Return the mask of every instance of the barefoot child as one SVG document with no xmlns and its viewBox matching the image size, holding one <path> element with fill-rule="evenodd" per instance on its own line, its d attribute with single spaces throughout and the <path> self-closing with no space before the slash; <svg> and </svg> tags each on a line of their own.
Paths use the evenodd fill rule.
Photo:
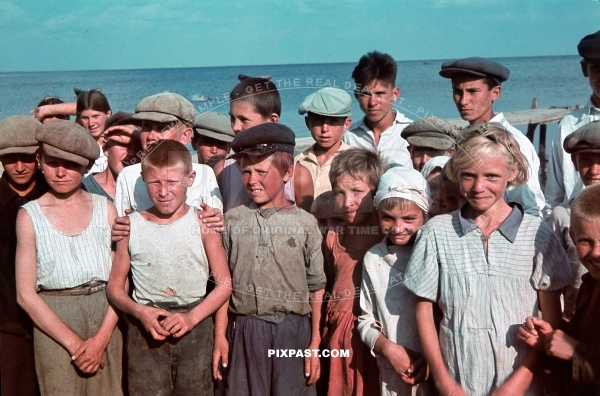
<svg viewBox="0 0 600 396">
<path fill-rule="evenodd" d="M 24 205 L 17 218 L 17 249 L 16 270 L 18 301 L 35 323 L 34 342 L 37 375 L 42 395 L 121 395 L 122 359 L 122 338 L 116 327 L 117 315 L 108 303 L 104 290 L 111 268 L 111 225 L 116 216 L 116 209 L 106 198 L 81 190 L 81 180 L 98 156 L 98 146 L 95 140 L 83 127 L 65 120 L 58 120 L 39 126 L 35 136 L 40 144 L 38 160 L 50 190 L 39 198 Z"/>
<path fill-rule="evenodd" d="M 213 371 L 216 378 L 221 378 L 220 364 L 226 368 L 226 394 L 258 396 L 269 395 L 315 395 L 315 383 L 319 377 L 320 368 L 318 355 L 314 353 L 281 357 L 275 356 L 276 351 L 284 350 L 302 351 L 318 349 L 320 345 L 319 325 L 321 316 L 322 294 L 326 282 L 321 251 L 321 237 L 316 220 L 308 213 L 299 209 L 285 197 L 284 184 L 291 178 L 295 140 L 294 133 L 283 124 L 265 123 L 238 133 L 232 144 L 235 155 L 239 159 L 245 188 L 253 202 L 232 209 L 226 213 L 226 229 L 223 235 L 223 241 L 229 260 L 234 285 L 231 300 L 218 311 L 215 329 L 215 345 Z"/>
<path fill-rule="evenodd" d="M 364 258 L 360 300 L 362 314 L 359 318 L 357 327 L 362 339 L 368 346 L 376 357 L 380 372 L 380 388 L 383 396 L 407 395 L 432 395 L 434 390 L 430 382 L 422 383 L 427 375 L 427 364 L 422 356 L 414 319 L 414 310 L 416 298 L 403 284 L 405 269 L 411 254 L 417 231 L 422 227 L 431 204 L 431 200 L 428 193 L 428 184 L 418 171 L 402 167 L 396 167 L 389 170 L 381 177 L 374 203 L 379 212 L 380 223 L 385 239 L 368 251 Z"/>
<path fill-rule="evenodd" d="M 379 180 L 385 169 L 385 164 L 377 152 L 366 149 L 350 149 L 336 154 L 331 167 L 330 177 L 339 217 L 343 218 L 345 224 L 335 232 L 330 231 L 326 237 L 324 251 L 328 284 L 326 317 L 323 332 L 323 346 L 331 350 L 340 349 L 350 349 L 350 357 L 329 358 L 330 374 L 328 395 L 379 395 L 379 376 L 375 359 L 361 339 L 356 327 L 357 318 L 361 313 L 358 293 L 360 289 L 362 270 L 362 259 L 367 251 L 384 237 L 379 230 L 377 213 L 373 207 L 373 199 Z"/>
<path fill-rule="evenodd" d="M 196 210 L 185 203 L 187 189 L 193 185 L 195 174 L 192 168 L 191 155 L 182 143 L 171 140 L 165 140 L 156 144 L 142 162 L 142 176 L 153 204 L 149 209 L 131 214 L 131 234 L 118 243 L 108 290 L 109 298 L 116 307 L 129 315 L 127 346 L 129 395 L 174 394 L 185 395 L 212 394 L 211 365 L 213 326 L 211 316 L 227 299 L 231 292 L 224 282 L 230 277 L 219 234 L 211 232 L 199 225 Z M 131 268 L 133 285 L 132 301 L 127 292 L 127 278 Z M 205 297 L 208 278 L 212 275 L 216 282 L 215 288 Z M 177 375 L 171 375 L 174 369 Z"/>
<path fill-rule="evenodd" d="M 562 362 L 558 372 L 553 372 L 553 377 L 558 379 L 553 390 L 555 395 L 575 396 L 600 395 L 600 206 L 598 206 L 598 197 L 600 193 L 600 186 L 596 185 L 583 190 L 571 204 L 571 221 L 570 234 L 575 244 L 579 260 L 589 272 L 582 276 L 582 284 L 577 297 L 577 303 L 574 315 L 570 321 L 562 324 L 563 331 L 543 320 L 535 317 L 527 317 L 519 332 L 521 340 Z"/>
<path fill-rule="evenodd" d="M 526 346 L 517 340 L 517 330 L 524 317 L 542 311 L 545 318 L 552 323 L 560 321 L 559 293 L 570 279 L 566 256 L 555 235 L 538 217 L 527 215 L 519 204 L 505 202 L 504 196 L 507 186 L 524 184 L 527 179 L 527 163 L 515 139 L 500 123 L 485 123 L 472 126 L 462 133 L 455 155 L 446 165 L 449 178 L 458 181 L 466 202 L 460 210 L 433 218 L 420 230 L 405 275 L 405 286 L 418 296 L 415 312 L 418 334 L 435 383 L 441 394 L 464 395 L 515 394 L 540 395 L 540 388 L 532 383 L 535 354 L 529 353 Z M 438 304 L 443 314 L 438 336 L 433 317 L 433 304 Z"/>
</svg>

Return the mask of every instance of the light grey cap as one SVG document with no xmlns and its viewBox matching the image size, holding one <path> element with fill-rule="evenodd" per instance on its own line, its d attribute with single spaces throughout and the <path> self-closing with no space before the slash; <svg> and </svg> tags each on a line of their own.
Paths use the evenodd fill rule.
<svg viewBox="0 0 600 396">
<path fill-rule="evenodd" d="M 185 98 L 178 94 L 170 92 L 163 92 L 142 99 L 135 108 L 135 113 L 132 117 L 133 119 L 146 120 L 164 123 L 180 120 L 192 125 L 194 121 L 195 111 L 194 106 Z"/>
<path fill-rule="evenodd" d="M 90 161 L 96 160 L 98 158 L 100 151 L 98 143 L 85 128 L 73 122 L 64 120 L 56 120 L 45 124 L 41 124 L 36 130 L 35 137 L 42 145 L 44 152 L 49 155 L 74 162 L 81 165 L 89 165 Z"/>
<path fill-rule="evenodd" d="M 352 100 L 349 94 L 343 90 L 331 87 L 326 87 L 315 92 L 307 96 L 300 106 L 298 111 L 300 115 L 308 113 L 313 113 L 326 116 L 337 117 L 348 117 L 351 113 L 351 108 Z"/>
<path fill-rule="evenodd" d="M 0 121 L 0 155 L 11 154 L 34 154 L 38 148 L 39 144 L 35 137 L 36 129 L 42 124 L 34 118 L 22 115 L 12 115 Z"/>
<path fill-rule="evenodd" d="M 235 135 L 232 129 L 229 117 L 219 113 L 213 112 L 206 112 L 196 116 L 193 125 L 194 132 L 200 135 L 209 137 L 218 140 L 228 142 L 233 141 Z"/>
</svg>

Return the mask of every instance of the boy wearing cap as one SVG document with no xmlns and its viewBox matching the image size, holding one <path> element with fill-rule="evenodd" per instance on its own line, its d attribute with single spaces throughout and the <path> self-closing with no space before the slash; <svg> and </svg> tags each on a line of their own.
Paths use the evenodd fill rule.
<svg viewBox="0 0 600 396">
<path fill-rule="evenodd" d="M 305 121 L 306 125 L 310 131 L 315 143 L 296 157 L 296 163 L 304 166 L 310 172 L 315 200 L 321 193 L 332 190 L 329 178 L 329 171 L 334 155 L 340 151 L 346 150 L 353 147 L 341 141 L 342 134 L 347 131 L 351 123 L 350 115 L 351 111 L 351 97 L 345 91 L 336 88 L 326 87 L 313 93 L 305 98 L 298 111 L 300 115 L 306 114 Z M 311 186 L 301 185 L 299 189 L 303 190 Z"/>
<path fill-rule="evenodd" d="M 39 198 L 24 205 L 17 215 L 17 240 L 16 263 L 17 300 L 34 322 L 34 343 L 36 371 L 41 393 L 45 395 L 122 395 L 122 340 L 120 332 L 116 327 L 117 315 L 106 299 L 105 288 L 111 269 L 111 226 L 116 216 L 116 208 L 104 197 L 82 191 L 81 184 L 82 177 L 91 167 L 97 155 L 98 144 L 82 126 L 63 120 L 57 120 L 37 127 L 35 136 L 39 143 L 38 160 L 50 190 Z"/>
<path fill-rule="evenodd" d="M 150 145 L 164 139 L 175 140 L 185 145 L 189 142 L 192 136 L 192 129 L 195 111 L 193 106 L 187 99 L 175 93 L 163 92 L 143 99 L 137 105 L 132 120 L 141 121 L 141 132 L 140 136 L 142 148 L 146 154 Z M 115 203 L 119 216 L 123 216 L 127 209 L 137 211 L 150 208 L 152 204 L 146 188 L 141 177 L 141 162 L 125 168 L 118 176 L 115 195 Z M 197 173 L 193 184 L 187 191 L 186 203 L 191 206 L 199 207 L 203 203 L 213 208 L 222 209 L 221 195 L 212 169 L 206 165 L 200 164 L 193 164 L 193 170 Z"/>
<path fill-rule="evenodd" d="M 443 156 L 451 157 L 454 152 L 454 148 L 459 131 L 446 121 L 437 117 L 432 116 L 419 119 L 415 121 L 402 130 L 401 135 L 408 143 L 408 147 L 411 157 L 413 168 L 420 171 L 427 162 L 434 157 Z"/>
<path fill-rule="evenodd" d="M 500 84 L 509 78 L 510 70 L 501 64 L 485 58 L 472 57 L 452 61 L 444 62 L 439 73 L 442 77 L 451 79 L 454 101 L 462 119 L 468 121 L 470 125 L 486 122 L 498 122 L 515 137 L 521 150 L 528 162 L 529 178 L 525 186 L 507 189 L 507 200 L 521 203 L 528 214 L 547 217 L 546 202 L 540 186 L 538 173 L 540 164 L 539 158 L 532 144 L 523 133 L 508 123 L 502 112 L 495 114 L 492 109 L 493 103 L 500 97 L 502 89 Z"/>
<path fill-rule="evenodd" d="M 207 165 L 214 169 L 215 165 L 220 161 L 224 160 L 230 150 L 231 142 L 235 136 L 229 118 L 219 113 L 213 112 L 207 112 L 196 116 L 193 126 L 192 148 L 197 151 L 199 163 Z"/>
<path fill-rule="evenodd" d="M 379 212 L 380 226 L 385 236 L 384 240 L 370 249 L 364 256 L 360 294 L 360 304 L 362 312 L 358 319 L 357 330 L 377 360 L 380 371 L 381 396 L 412 395 L 435 395 L 432 382 L 418 385 L 427 378 L 427 364 L 422 356 L 414 315 L 416 296 L 403 286 L 405 269 L 411 254 L 416 234 L 425 222 L 431 203 L 427 183 L 418 171 L 401 167 L 391 168 L 381 177 L 373 203 Z"/>
<path fill-rule="evenodd" d="M 591 96 L 585 107 L 575 110 L 562 118 L 559 124 L 559 129 L 555 136 L 549 156 L 548 169 L 548 176 L 545 188 L 546 201 L 551 208 L 570 201 L 582 189 L 583 185 L 577 171 L 574 167 L 570 157 L 563 149 L 563 142 L 568 135 L 587 123 L 600 120 L 600 30 L 584 37 L 577 46 L 578 53 L 582 57 L 581 64 L 583 76 L 587 78 L 592 91 Z"/>
<path fill-rule="evenodd" d="M 399 112 L 393 109 L 393 105 L 400 95 L 400 89 L 396 86 L 397 64 L 391 56 L 374 50 L 361 57 L 352 74 L 355 84 L 354 96 L 358 100 L 361 110 L 366 114 L 362 120 L 352 125 L 348 131 L 342 136 L 342 140 L 351 146 L 377 150 L 391 166 L 400 165 L 408 167 L 412 167 L 406 141 L 401 135 L 401 131 L 412 121 Z"/>
<path fill-rule="evenodd" d="M 320 368 L 318 355 L 314 352 L 306 353 L 307 349 L 318 349 L 320 344 L 319 325 L 321 313 L 322 293 L 326 283 L 321 250 L 322 237 L 315 219 L 308 213 L 299 209 L 285 197 L 284 183 L 291 178 L 295 140 L 294 132 L 282 124 L 265 123 L 248 129 L 238 134 L 233 142 L 234 157 L 240 161 L 245 189 L 252 199 L 251 203 L 234 208 L 226 213 L 226 229 L 223 235 L 223 243 L 227 254 L 232 275 L 233 293 L 230 302 L 218 310 L 215 328 L 215 351 L 213 355 L 213 376 L 220 378 L 219 362 L 228 369 L 226 377 L 227 395 L 314 395 Z M 301 350 L 304 354 L 291 357 L 278 357 L 275 353 L 276 349 Z M 227 307 L 231 318 L 228 323 Z"/>
<path fill-rule="evenodd" d="M 48 189 L 42 173 L 37 168 L 36 153 L 38 145 L 35 135 L 36 128 L 41 125 L 36 119 L 16 114 L 0 121 L 0 162 L 4 168 L 0 183 L 0 233 L 0 287 L 0 394 L 13 396 L 20 395 L 39 395 L 35 372 L 33 344 L 33 323 L 27 314 L 17 303 L 15 272 L 16 232 L 16 218 L 20 206 L 43 195 Z"/>
<path fill-rule="evenodd" d="M 600 183 L 600 121 L 595 121 L 583 125 L 573 133 L 567 136 L 563 143 L 565 152 L 571 155 L 572 164 L 577 171 L 584 188 Z M 579 193 L 578 191 L 570 201 L 559 205 L 554 208 L 548 222 L 552 230 L 556 233 L 567 253 L 571 267 L 572 278 L 564 293 L 564 302 L 563 317 L 569 321 L 575 312 L 576 297 L 581 283 L 581 276 L 587 272 L 577 257 L 576 247 L 569 234 L 571 217 L 571 202 Z"/>
</svg>

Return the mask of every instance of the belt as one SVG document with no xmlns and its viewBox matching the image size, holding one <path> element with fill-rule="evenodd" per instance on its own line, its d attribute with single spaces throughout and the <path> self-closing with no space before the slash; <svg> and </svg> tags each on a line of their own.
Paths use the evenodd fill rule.
<svg viewBox="0 0 600 396">
<path fill-rule="evenodd" d="M 200 299 L 188 304 L 178 304 L 175 302 L 150 302 L 145 305 L 172 312 L 186 312 L 198 305 L 203 301 L 204 297 L 201 297 Z"/>
<path fill-rule="evenodd" d="M 91 282 L 73 288 L 57 289 L 42 289 L 38 292 L 46 295 L 57 296 L 75 296 L 90 295 L 97 292 L 104 290 L 107 284 L 103 282 Z"/>
</svg>

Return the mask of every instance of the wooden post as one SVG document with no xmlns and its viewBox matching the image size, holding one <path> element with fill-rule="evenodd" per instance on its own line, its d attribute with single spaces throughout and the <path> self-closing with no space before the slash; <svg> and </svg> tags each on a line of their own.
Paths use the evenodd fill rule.
<svg viewBox="0 0 600 396">
<path fill-rule="evenodd" d="M 526 135 L 529 140 L 533 143 L 535 132 L 535 130 L 537 126 L 537 124 L 529 124 L 527 128 L 527 132 Z M 531 109 L 537 109 L 538 105 L 538 103 L 537 98 L 533 98 Z"/>
<path fill-rule="evenodd" d="M 540 167 L 541 171 L 540 178 L 540 183 L 542 190 L 545 188 L 545 184 L 547 180 L 546 166 L 547 162 L 546 155 L 546 138 L 547 124 L 541 124 L 540 127 L 539 150 L 538 155 L 540 159 Z"/>
</svg>

